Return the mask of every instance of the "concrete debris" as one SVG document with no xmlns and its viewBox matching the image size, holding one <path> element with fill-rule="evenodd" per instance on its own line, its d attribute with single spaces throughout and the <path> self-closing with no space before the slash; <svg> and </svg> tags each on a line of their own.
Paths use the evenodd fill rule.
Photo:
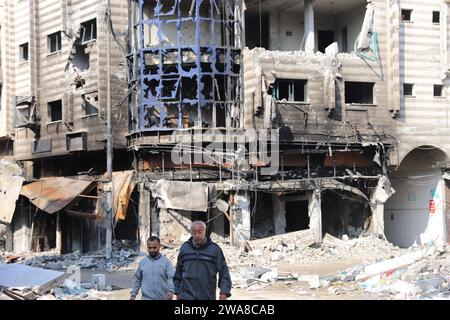
<svg viewBox="0 0 450 320">
<path fill-rule="evenodd" d="M 124 271 L 129 270 L 135 270 L 139 261 L 137 261 L 138 255 L 134 249 L 135 243 L 131 241 L 115 241 L 113 245 L 113 258 L 108 261 L 103 250 L 89 254 L 83 255 L 78 251 L 68 254 L 59 255 L 56 251 L 50 251 L 42 253 L 26 253 L 19 255 L 13 255 L 9 253 L 0 253 L 7 263 L 15 262 L 33 267 L 56 270 L 66 270 L 72 266 L 78 266 L 84 269 L 88 269 L 109 271 L 120 270 Z"/>
<path fill-rule="evenodd" d="M 62 272 L 31 267 L 19 264 L 5 264 L 0 266 L 0 286 L 12 289 L 16 289 L 22 292 L 31 291 L 38 294 L 42 294 L 47 292 L 52 288 L 58 285 L 64 277 L 64 273 Z"/>
<path fill-rule="evenodd" d="M 450 277 L 450 252 L 437 252 L 433 247 L 429 247 L 403 255 L 397 258 L 380 261 L 374 264 L 361 265 L 355 266 L 345 271 L 338 276 L 332 279 L 331 284 L 333 287 L 337 285 L 346 285 L 348 289 L 357 291 L 358 287 L 367 293 L 388 299 L 450 299 L 450 293 L 449 285 Z"/>
</svg>

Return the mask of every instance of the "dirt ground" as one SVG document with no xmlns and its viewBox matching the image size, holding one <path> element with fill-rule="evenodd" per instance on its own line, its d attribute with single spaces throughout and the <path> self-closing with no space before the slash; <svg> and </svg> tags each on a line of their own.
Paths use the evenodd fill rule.
<svg viewBox="0 0 450 320">
<path fill-rule="evenodd" d="M 264 288 L 258 287 L 246 289 L 238 288 L 233 288 L 230 300 L 356 300 L 379 299 L 379 296 L 372 296 L 363 292 L 353 292 L 336 294 L 330 291 L 326 288 L 310 289 L 308 283 L 304 282 L 285 283 L 280 281 Z M 313 275 L 328 276 L 335 275 L 356 264 L 360 263 L 360 260 L 322 264 L 287 264 L 279 267 L 280 272 L 296 273 L 300 275 Z M 133 271 L 119 272 L 105 273 L 107 284 L 111 285 L 117 289 L 110 292 L 101 293 L 100 298 L 110 300 L 128 300 L 131 287 L 133 283 Z M 91 276 L 100 272 L 92 270 L 82 270 L 82 282 L 88 282 Z M 137 299 L 141 298 L 139 293 Z"/>
</svg>

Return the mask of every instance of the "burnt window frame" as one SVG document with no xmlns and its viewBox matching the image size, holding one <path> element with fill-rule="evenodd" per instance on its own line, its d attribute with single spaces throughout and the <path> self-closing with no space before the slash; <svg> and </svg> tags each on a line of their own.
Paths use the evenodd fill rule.
<svg viewBox="0 0 450 320">
<path fill-rule="evenodd" d="M 415 84 L 413 83 L 403 83 L 403 97 L 415 97 Z M 411 86 L 411 94 L 406 94 L 406 91 L 410 92 L 408 91 L 410 90 L 406 90 L 406 86 Z"/>
<path fill-rule="evenodd" d="M 412 18 L 413 10 L 413 9 L 402 8 L 401 11 L 401 15 L 400 20 L 403 22 L 413 22 Z M 408 13 L 409 19 L 405 19 L 404 16 L 404 12 L 407 13 Z"/>
<path fill-rule="evenodd" d="M 62 99 L 57 99 L 59 100 L 55 100 L 47 102 L 47 116 L 48 114 L 47 124 L 58 123 L 62 122 L 63 120 L 63 103 Z M 60 110 L 60 119 L 57 120 L 53 119 L 53 108 L 57 102 L 58 104 L 59 102 Z"/>
<path fill-rule="evenodd" d="M 354 105 L 359 106 L 357 105 L 368 106 L 375 106 L 377 105 L 376 96 L 376 82 L 362 81 L 345 81 L 344 84 L 344 103 L 348 105 Z M 372 86 L 372 97 L 371 102 L 350 102 L 347 93 L 347 84 L 353 84 L 351 83 L 363 85 L 364 84 L 368 84 Z"/>
<path fill-rule="evenodd" d="M 288 99 L 285 101 L 292 103 L 309 103 L 308 90 L 308 79 L 296 79 L 278 78 L 273 85 L 273 89 L 272 94 L 277 102 L 282 102 L 283 100 L 279 98 L 280 96 L 280 89 L 279 85 L 281 83 L 288 83 Z M 303 100 L 295 100 L 296 93 L 295 86 L 297 84 L 301 84 L 303 87 Z"/>
<path fill-rule="evenodd" d="M 438 25 L 440 24 L 440 11 L 433 10 L 432 13 L 432 23 Z M 435 20 L 436 16 L 437 18 L 437 21 L 435 21 Z M 434 14 L 438 13 L 437 14 L 437 16 Z"/>
<path fill-rule="evenodd" d="M 444 94 L 444 85 L 440 84 L 433 84 L 433 97 L 436 98 L 440 98 L 445 97 Z M 439 91 L 440 89 L 440 95 L 436 95 L 436 91 L 437 87 Z"/>
</svg>

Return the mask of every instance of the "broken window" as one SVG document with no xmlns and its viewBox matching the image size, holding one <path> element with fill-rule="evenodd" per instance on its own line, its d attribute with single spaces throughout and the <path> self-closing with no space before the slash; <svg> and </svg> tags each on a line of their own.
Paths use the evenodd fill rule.
<svg viewBox="0 0 450 320">
<path fill-rule="evenodd" d="M 49 102 L 48 105 L 48 116 L 49 122 L 55 122 L 62 121 L 62 101 L 60 100 L 56 100 L 58 101 Z"/>
<path fill-rule="evenodd" d="M 57 52 L 61 50 L 61 33 L 59 30 L 58 32 L 48 35 L 48 52 L 51 53 Z"/>
<path fill-rule="evenodd" d="M 432 16 L 432 22 L 435 23 L 439 24 L 440 22 L 440 12 L 438 11 L 433 11 Z"/>
<path fill-rule="evenodd" d="M 259 14 L 246 11 L 245 23 L 246 21 L 245 32 L 246 46 L 251 49 L 258 47 L 269 49 L 270 29 L 270 14 L 266 13 Z"/>
<path fill-rule="evenodd" d="M 348 32 L 347 28 L 343 28 L 342 31 L 342 52 L 348 52 Z"/>
<path fill-rule="evenodd" d="M 36 123 L 38 119 L 35 106 L 36 105 L 34 97 L 15 97 L 16 114 L 15 127 L 20 128 L 29 127 Z"/>
<path fill-rule="evenodd" d="M 401 17 L 402 21 L 411 21 L 412 10 L 410 9 L 402 9 L 401 13 Z"/>
<path fill-rule="evenodd" d="M 301 80 L 281 79 L 277 79 L 274 85 L 274 89 L 275 98 L 278 102 L 283 100 L 291 102 L 307 102 L 307 96 L 306 92 L 307 88 L 307 80 Z"/>
<path fill-rule="evenodd" d="M 414 86 L 413 84 L 408 83 L 404 83 L 403 88 L 404 96 L 413 96 Z"/>
<path fill-rule="evenodd" d="M 19 46 L 19 60 L 21 63 L 26 62 L 29 60 L 29 44 L 27 43 L 25 43 Z"/>
<path fill-rule="evenodd" d="M 97 34 L 96 19 L 92 19 L 92 20 L 85 22 L 81 24 L 81 43 L 84 44 L 91 41 L 95 40 L 97 38 Z"/>
<path fill-rule="evenodd" d="M 443 85 L 434 85 L 434 97 L 442 97 L 443 95 Z"/>
<path fill-rule="evenodd" d="M 374 83 L 364 82 L 345 82 L 345 103 L 352 104 L 374 104 Z"/>
<path fill-rule="evenodd" d="M 82 96 L 82 107 L 86 116 L 89 116 L 98 115 L 99 111 L 98 106 L 98 92 L 92 92 L 94 93 L 90 93 L 84 94 Z"/>
<path fill-rule="evenodd" d="M 325 53 L 325 49 L 331 44 L 334 42 L 334 33 L 333 31 L 325 30 L 318 30 L 318 51 Z"/>
</svg>

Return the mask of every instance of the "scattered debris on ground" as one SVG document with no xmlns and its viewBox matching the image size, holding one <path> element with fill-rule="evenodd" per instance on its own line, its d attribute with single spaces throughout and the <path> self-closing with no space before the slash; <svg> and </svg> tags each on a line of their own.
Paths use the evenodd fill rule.
<svg viewBox="0 0 450 320">
<path fill-rule="evenodd" d="M 352 239 L 344 236 L 341 240 L 326 233 L 321 245 L 315 244 L 309 232 L 292 233 L 249 242 L 252 249 L 231 247 L 230 241 L 216 238 L 212 239 L 220 245 L 228 262 L 234 288 L 258 292 L 262 290 L 280 286 L 297 297 L 304 296 L 316 297 L 320 293 L 329 297 L 346 296 L 362 296 L 375 299 L 450 299 L 450 251 L 448 247 L 439 250 L 433 246 L 413 247 L 406 249 L 399 248 L 378 237 L 365 235 Z M 112 299 L 115 288 L 107 284 L 103 272 L 134 271 L 145 254 L 138 254 L 133 243 L 115 242 L 113 249 L 113 259 L 109 262 L 105 257 L 103 251 L 82 255 L 78 252 L 65 255 L 58 255 L 54 252 L 21 255 L 6 253 L 0 255 L 3 261 L 0 267 L 19 264 L 29 267 L 35 267 L 65 271 L 66 280 L 61 284 L 55 285 L 45 293 L 32 291 L 35 296 L 25 290 L 17 292 L 17 298 L 22 295 L 29 299 L 50 300 L 83 300 Z M 353 263 L 360 261 L 348 269 L 334 275 L 308 274 L 295 271 L 296 265 L 312 265 L 323 266 L 327 264 L 344 262 Z M 163 246 L 162 252 L 175 266 L 180 246 Z M 81 269 L 99 270 L 99 274 L 94 274 L 90 283 L 81 283 L 79 274 Z M 287 269 L 295 272 L 282 272 Z"/>
<path fill-rule="evenodd" d="M 10 253 L 0 253 L 0 255 L 6 263 L 18 263 L 34 267 L 56 270 L 65 270 L 72 266 L 79 266 L 82 268 L 97 270 L 112 271 L 122 270 L 120 271 L 132 270 L 137 267 L 136 258 L 139 258 L 137 252 L 132 248 L 136 247 L 134 242 L 128 241 L 115 241 L 113 247 L 112 260 L 107 260 L 103 249 L 99 251 L 84 255 L 78 251 L 68 254 L 59 255 L 55 250 L 41 253 L 24 253 L 19 255 Z"/>
</svg>

